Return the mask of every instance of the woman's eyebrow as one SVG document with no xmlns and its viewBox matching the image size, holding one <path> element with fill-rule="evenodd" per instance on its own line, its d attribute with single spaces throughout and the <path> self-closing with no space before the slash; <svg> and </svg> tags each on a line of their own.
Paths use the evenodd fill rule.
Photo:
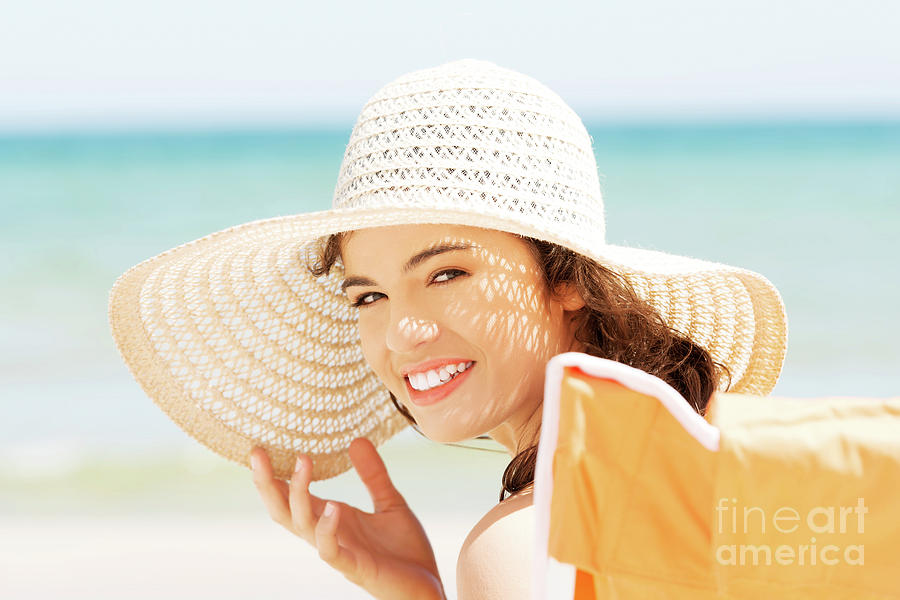
<svg viewBox="0 0 900 600">
<path fill-rule="evenodd" d="M 466 250 L 475 247 L 473 244 L 441 244 L 423 250 L 413 255 L 402 268 L 402 272 L 404 275 L 426 260 L 436 255 L 451 251 Z M 341 284 L 341 291 L 344 292 L 348 286 L 378 285 L 375 281 L 369 278 L 360 276 L 351 276 L 344 279 Z"/>
</svg>

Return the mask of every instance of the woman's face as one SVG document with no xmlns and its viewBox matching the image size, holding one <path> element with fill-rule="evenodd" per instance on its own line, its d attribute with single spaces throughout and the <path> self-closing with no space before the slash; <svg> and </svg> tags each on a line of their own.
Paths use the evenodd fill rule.
<svg viewBox="0 0 900 600">
<path fill-rule="evenodd" d="M 359 330 L 364 356 L 376 374 L 414 417 L 425 436 L 440 442 L 459 441 L 487 433 L 514 452 L 523 438 L 533 435 L 540 420 L 546 362 L 551 356 L 573 349 L 573 312 L 584 305 L 579 295 L 568 287 L 565 298 L 551 299 L 540 270 L 525 241 L 504 232 L 465 226 L 431 225 L 401 225 L 357 230 L 343 240 L 341 254 L 345 269 L 345 291 L 351 302 L 359 304 Z"/>
</svg>

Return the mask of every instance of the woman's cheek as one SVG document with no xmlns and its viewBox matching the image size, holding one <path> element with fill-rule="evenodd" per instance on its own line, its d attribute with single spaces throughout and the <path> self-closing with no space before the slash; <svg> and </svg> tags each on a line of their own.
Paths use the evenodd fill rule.
<svg viewBox="0 0 900 600">
<path fill-rule="evenodd" d="M 389 378 L 390 374 L 385 372 L 386 364 L 385 359 L 386 355 L 384 337 L 379 335 L 376 329 L 365 323 L 365 319 L 360 318 L 358 332 L 359 332 L 361 348 L 364 358 L 370 367 L 382 381 L 385 385 L 391 382 Z"/>
<path fill-rule="evenodd" d="M 486 298 L 485 293 L 480 288 L 473 285 L 461 285 L 447 298 L 446 305 L 445 315 L 452 317 L 457 320 L 457 323 L 461 322 L 470 323 L 476 320 L 483 321 L 484 317 L 484 313 L 490 309 L 489 303 Z"/>
</svg>

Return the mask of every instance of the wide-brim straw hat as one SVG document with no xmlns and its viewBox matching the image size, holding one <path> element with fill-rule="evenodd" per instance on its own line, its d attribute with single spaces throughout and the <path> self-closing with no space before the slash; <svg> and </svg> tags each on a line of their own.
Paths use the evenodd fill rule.
<svg viewBox="0 0 900 600">
<path fill-rule="evenodd" d="M 604 210 L 592 141 L 579 116 L 556 94 L 532 78 L 487 61 L 464 59 L 403 75 L 378 90 L 361 111 L 345 151 L 330 210 L 258 220 L 213 233 L 150 258 L 125 272 L 111 289 L 109 310 L 113 337 L 132 374 L 155 403 L 188 434 L 222 456 L 247 466 L 253 446 L 266 448 L 278 478 L 289 479 L 296 454 L 307 453 L 313 458 L 315 480 L 334 476 L 351 468 L 346 450 L 355 437 L 364 436 L 379 445 L 409 424 L 390 402 L 389 392 L 363 358 L 357 326 L 357 311 L 342 292 L 343 265 L 339 259 L 329 274 L 317 278 L 307 270 L 323 240 L 335 232 L 402 224 L 453 224 L 495 229 L 549 241 L 577 251 L 622 275 L 668 324 L 705 348 L 731 372 L 731 391 L 766 395 L 775 385 L 786 351 L 786 317 L 779 293 L 765 277 L 744 269 L 660 252 L 605 244 Z"/>
</svg>

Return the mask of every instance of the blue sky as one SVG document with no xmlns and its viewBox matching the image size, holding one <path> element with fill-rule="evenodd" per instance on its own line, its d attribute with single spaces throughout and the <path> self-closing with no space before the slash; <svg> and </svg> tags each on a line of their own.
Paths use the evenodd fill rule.
<svg viewBox="0 0 900 600">
<path fill-rule="evenodd" d="M 586 120 L 758 117 L 900 117 L 900 2 L 889 0 L 832 3 L 810 0 L 657 0 L 606 2 L 496 2 L 354 1 L 342 2 L 167 0 L 140 3 L 124 0 L 28 1 L 4 3 L 0 20 L 0 130 L 131 126 L 308 123 L 349 125 L 374 90 L 405 72 L 464 57 L 483 58 L 536 77 L 562 96 Z"/>
</svg>

